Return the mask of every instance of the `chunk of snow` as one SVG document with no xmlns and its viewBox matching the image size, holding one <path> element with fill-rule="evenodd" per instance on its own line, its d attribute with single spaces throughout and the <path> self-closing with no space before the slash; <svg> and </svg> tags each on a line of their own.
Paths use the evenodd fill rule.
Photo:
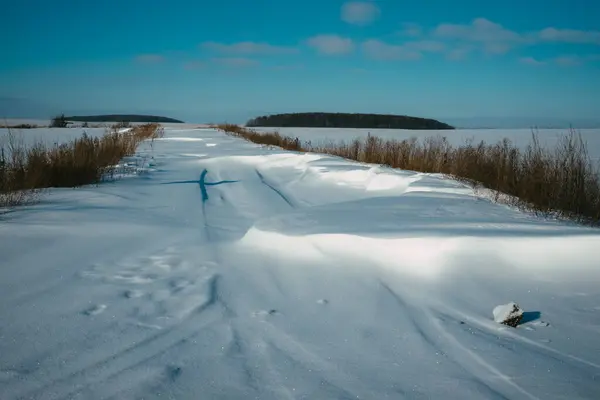
<svg viewBox="0 0 600 400">
<path fill-rule="evenodd" d="M 506 304 L 497 306 L 494 308 L 493 313 L 495 322 L 513 327 L 516 327 L 520 322 L 523 316 L 523 311 L 515 302 L 511 302 Z"/>
</svg>

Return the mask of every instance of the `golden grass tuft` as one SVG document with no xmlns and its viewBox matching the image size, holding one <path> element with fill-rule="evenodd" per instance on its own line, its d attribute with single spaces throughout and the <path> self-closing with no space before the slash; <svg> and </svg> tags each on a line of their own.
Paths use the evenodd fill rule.
<svg viewBox="0 0 600 400">
<path fill-rule="evenodd" d="M 42 189 L 54 187 L 71 187 L 99 183 L 105 174 L 124 157 L 133 155 L 138 145 L 145 140 L 160 137 L 165 133 L 158 124 L 146 124 L 133 127 L 127 131 L 121 131 L 115 126 L 107 130 L 103 137 L 91 137 L 84 133 L 81 137 L 64 144 L 59 144 L 49 147 L 41 143 L 37 143 L 30 147 L 26 146 L 10 128 L 5 142 L 0 144 L 0 206 L 14 206 L 28 202 Z"/>
</svg>

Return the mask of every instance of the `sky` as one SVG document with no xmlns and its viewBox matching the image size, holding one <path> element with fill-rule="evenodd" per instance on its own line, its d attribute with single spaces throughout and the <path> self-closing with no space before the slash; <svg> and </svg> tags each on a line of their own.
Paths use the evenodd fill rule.
<svg viewBox="0 0 600 400">
<path fill-rule="evenodd" d="M 202 0 L 142 1 L 20 0 L 4 4 L 0 38 L 3 51 L 0 67 L 0 113 L 4 117 L 48 117 L 59 112 L 70 114 L 127 113 L 159 114 L 192 122 L 242 122 L 251 117 L 272 113 L 310 111 L 388 113 L 435 118 L 444 120 L 471 119 L 546 121 L 558 118 L 575 124 L 600 118 L 600 0 L 513 0 L 493 1 L 469 0 L 373 0 L 348 2 L 335 0 Z"/>
</svg>

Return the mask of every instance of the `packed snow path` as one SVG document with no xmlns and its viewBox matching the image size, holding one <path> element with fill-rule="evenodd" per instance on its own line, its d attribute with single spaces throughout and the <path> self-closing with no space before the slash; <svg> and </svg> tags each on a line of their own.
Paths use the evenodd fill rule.
<svg viewBox="0 0 600 400">
<path fill-rule="evenodd" d="M 452 399 L 591 399 L 600 397 L 600 236 L 597 231 L 539 219 L 485 200 L 460 183 L 434 176 L 353 163 L 336 158 L 267 149 L 210 129 L 184 130 L 168 129 L 165 138 L 143 146 L 131 162 L 139 164 L 138 172 L 98 187 L 52 190 L 39 204 L 2 215 L 0 223 L 0 399 L 259 399 Z M 515 300 L 526 310 L 525 323 L 514 330 L 493 322 L 493 307 Z"/>
</svg>

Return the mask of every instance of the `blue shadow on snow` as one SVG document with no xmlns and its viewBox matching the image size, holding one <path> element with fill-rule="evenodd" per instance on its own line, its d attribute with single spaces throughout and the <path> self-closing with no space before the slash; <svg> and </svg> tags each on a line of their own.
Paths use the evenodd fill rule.
<svg viewBox="0 0 600 400">
<path fill-rule="evenodd" d="M 182 184 L 191 183 L 198 184 L 200 188 L 203 203 L 207 201 L 209 197 L 207 191 L 206 186 L 214 186 L 226 183 L 231 183 L 240 182 L 237 180 L 226 180 L 215 182 L 205 182 L 206 176 L 208 173 L 207 169 L 204 169 L 200 175 L 199 180 L 178 181 L 161 183 L 165 185 L 176 184 Z"/>
<path fill-rule="evenodd" d="M 524 312 L 522 318 L 521 322 L 518 324 L 520 325 L 524 324 L 538 320 L 541 316 L 541 312 L 537 311 L 531 311 L 529 312 Z"/>
</svg>

